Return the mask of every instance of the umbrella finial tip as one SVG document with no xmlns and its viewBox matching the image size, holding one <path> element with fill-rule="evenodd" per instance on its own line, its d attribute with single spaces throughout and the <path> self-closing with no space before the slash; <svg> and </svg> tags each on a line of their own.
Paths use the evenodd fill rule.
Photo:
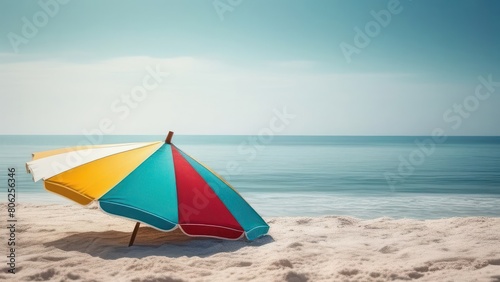
<svg viewBox="0 0 500 282">
<path fill-rule="evenodd" d="M 165 141 L 166 144 L 171 144 L 171 140 L 174 134 L 174 132 L 170 131 L 169 132 Z"/>
</svg>

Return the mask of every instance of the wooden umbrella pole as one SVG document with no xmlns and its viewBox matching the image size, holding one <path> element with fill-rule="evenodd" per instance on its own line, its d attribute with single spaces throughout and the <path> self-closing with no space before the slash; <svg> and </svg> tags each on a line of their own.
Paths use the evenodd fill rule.
<svg viewBox="0 0 500 282">
<path fill-rule="evenodd" d="M 165 141 L 166 144 L 171 144 L 171 141 L 174 134 L 174 132 L 170 131 L 169 131 L 168 135 Z"/>
<path fill-rule="evenodd" d="M 139 229 L 140 223 L 141 222 L 137 222 L 135 226 L 134 230 L 130 239 L 129 246 L 129 247 L 133 245 L 137 234 Z"/>
</svg>

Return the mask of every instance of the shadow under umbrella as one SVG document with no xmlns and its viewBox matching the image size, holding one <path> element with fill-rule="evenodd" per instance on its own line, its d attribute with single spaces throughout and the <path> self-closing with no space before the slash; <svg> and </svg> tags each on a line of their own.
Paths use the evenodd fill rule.
<svg viewBox="0 0 500 282">
<path fill-rule="evenodd" d="M 131 247 L 128 247 L 131 232 L 114 231 L 74 233 L 54 241 L 43 244 L 48 247 L 54 247 L 66 251 L 74 251 L 88 254 L 94 257 L 98 257 L 104 259 L 113 260 L 126 257 L 131 258 L 142 258 L 150 256 L 161 256 L 175 258 L 184 256 L 191 257 L 208 257 L 218 253 L 233 252 L 246 247 L 259 247 L 274 242 L 274 239 L 268 235 L 253 241 L 247 241 L 243 239 L 232 241 L 218 239 L 197 237 L 195 238 L 187 236 L 179 229 L 169 232 L 163 232 L 150 227 L 140 227 L 135 245 Z"/>
</svg>

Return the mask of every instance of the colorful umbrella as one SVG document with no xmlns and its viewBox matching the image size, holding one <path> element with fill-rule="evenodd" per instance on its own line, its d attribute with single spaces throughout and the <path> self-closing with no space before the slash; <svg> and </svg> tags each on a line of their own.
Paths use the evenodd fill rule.
<svg viewBox="0 0 500 282">
<path fill-rule="evenodd" d="M 63 196 L 82 205 L 87 205 L 94 201 L 98 202 L 100 209 L 107 213 L 131 219 L 137 221 L 130 243 L 132 245 L 141 222 L 163 231 L 169 231 L 179 228 L 187 235 L 232 239 L 238 239 L 244 236 L 251 241 L 266 234 L 270 227 L 229 183 L 210 169 L 185 153 L 170 142 L 174 133 L 170 132 L 165 142 L 134 143 L 68 148 L 42 152 L 33 154 L 33 160 L 26 164 L 28 172 L 32 174 L 34 182 L 43 179 L 45 189 Z"/>
</svg>

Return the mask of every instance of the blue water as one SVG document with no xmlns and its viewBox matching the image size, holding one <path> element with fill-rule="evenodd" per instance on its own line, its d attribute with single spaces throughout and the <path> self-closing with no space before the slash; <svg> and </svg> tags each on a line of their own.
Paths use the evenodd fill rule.
<svg viewBox="0 0 500 282">
<path fill-rule="evenodd" d="M 178 147 L 209 166 L 229 180 L 262 216 L 296 216 L 347 215 L 364 218 L 374 218 L 384 216 L 398 218 L 437 218 L 459 216 L 500 216 L 500 137 L 450 137 L 443 143 L 438 144 L 428 137 L 327 137 L 285 136 L 270 138 L 260 138 L 256 136 L 175 136 L 173 141 Z M 0 201 L 6 201 L 7 167 L 17 168 L 18 202 L 29 202 L 71 203 L 70 201 L 45 191 L 41 183 L 33 183 L 30 175 L 25 172 L 24 163 L 30 160 L 31 153 L 78 144 L 88 139 L 82 136 L 0 136 Z M 164 140 L 164 136 L 106 136 L 101 140 L 93 140 L 102 143 L 116 143 Z M 414 142 L 424 142 L 428 145 L 423 150 Z"/>
</svg>

